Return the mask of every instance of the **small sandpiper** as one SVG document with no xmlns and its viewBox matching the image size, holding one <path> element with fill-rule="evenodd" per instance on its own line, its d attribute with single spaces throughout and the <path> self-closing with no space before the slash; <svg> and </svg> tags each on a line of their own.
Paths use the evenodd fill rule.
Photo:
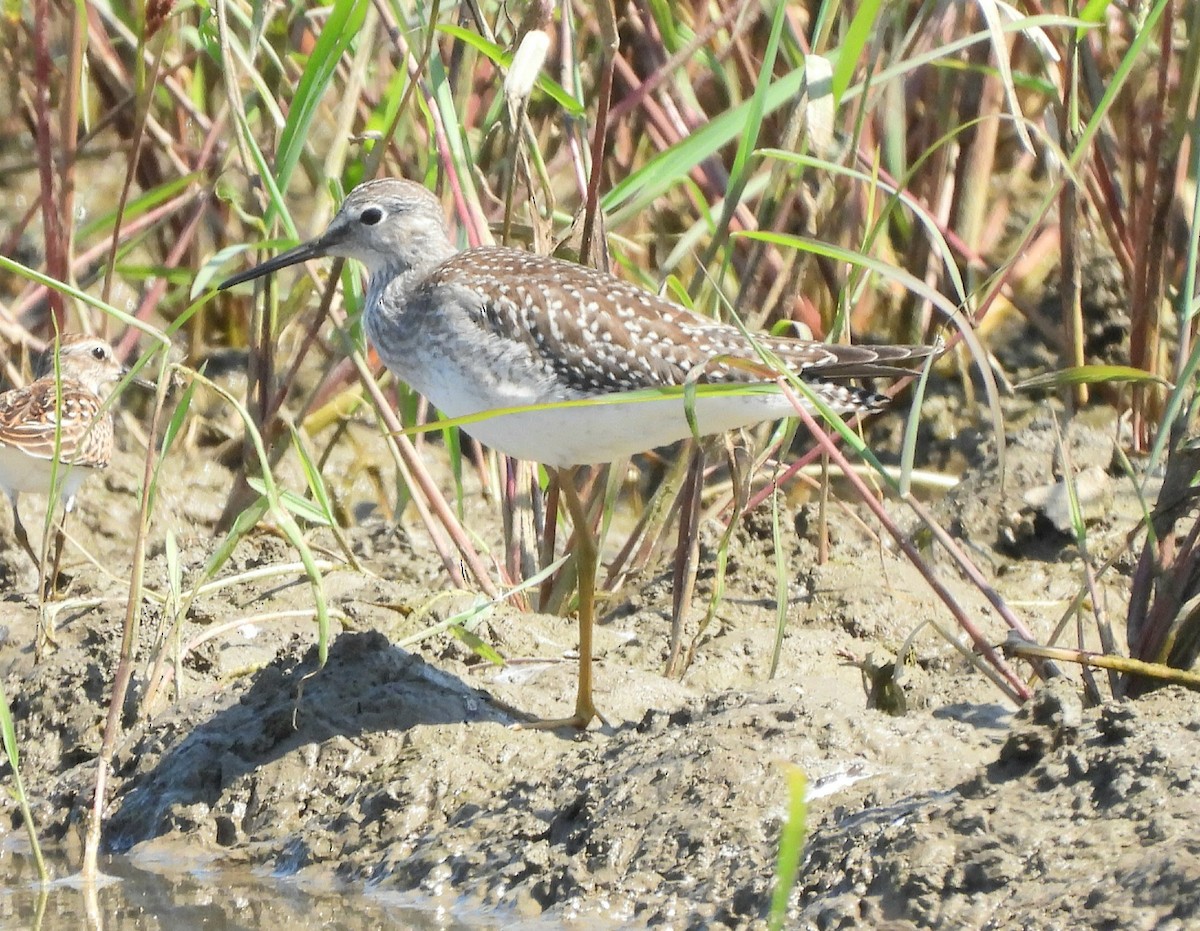
<svg viewBox="0 0 1200 931">
<path fill-rule="evenodd" d="M 775 379 L 763 350 L 807 382 L 829 407 L 841 414 L 881 410 L 887 398 L 839 382 L 846 379 L 911 375 L 909 366 L 930 354 L 927 347 L 839 345 L 764 336 L 752 340 L 734 325 L 717 322 L 601 271 L 507 247 L 482 247 L 459 252 L 452 243 L 439 200 L 422 185 L 403 179 L 378 179 L 353 189 L 323 235 L 221 282 L 221 290 L 310 259 L 333 255 L 358 260 L 370 274 L 364 309 L 367 335 L 388 368 L 451 419 L 500 410 L 463 428 L 478 440 L 510 456 L 536 462 L 558 471 L 564 498 L 576 528 L 579 577 L 579 677 L 574 715 L 538 725 L 586 727 L 598 715 L 592 697 L 591 653 L 597 551 L 574 481 L 575 467 L 610 461 L 681 440 L 796 415 L 791 404 L 778 390 L 702 393 L 689 400 L 680 392 L 627 404 L 629 392 L 697 384 L 772 387 Z M 613 403 L 513 411 L 519 408 L 612 397 Z"/>
<path fill-rule="evenodd" d="M 17 500 L 20 493 L 50 494 L 54 471 L 64 511 L 70 513 L 81 485 L 92 474 L 109 466 L 113 448 L 113 424 L 110 412 L 101 410 L 112 388 L 128 371 L 115 357 L 111 345 L 99 338 L 76 334 L 64 334 L 58 342 L 58 375 L 55 370 L 54 346 L 47 350 L 35 370 L 35 380 L 26 386 L 0 393 L 0 487 L 6 492 L 11 503 L 16 537 L 37 566 L 40 561 L 19 518 Z"/>
</svg>

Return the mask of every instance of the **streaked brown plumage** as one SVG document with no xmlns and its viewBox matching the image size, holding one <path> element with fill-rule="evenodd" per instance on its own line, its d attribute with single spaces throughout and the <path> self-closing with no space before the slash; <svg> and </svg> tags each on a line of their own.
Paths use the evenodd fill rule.
<svg viewBox="0 0 1200 931">
<path fill-rule="evenodd" d="M 126 368 L 116 360 L 110 345 L 98 338 L 73 334 L 63 335 L 58 348 L 59 369 L 56 379 L 53 350 L 44 356 L 35 372 L 37 379 L 26 386 L 0 394 L 0 484 L 11 500 L 17 538 L 36 563 L 38 559 L 16 512 L 19 493 L 50 494 L 56 443 L 58 447 L 57 487 L 66 511 L 72 510 L 77 492 L 90 473 L 108 467 L 113 447 L 112 416 L 101 408 L 112 386 L 124 376 Z"/>
</svg>

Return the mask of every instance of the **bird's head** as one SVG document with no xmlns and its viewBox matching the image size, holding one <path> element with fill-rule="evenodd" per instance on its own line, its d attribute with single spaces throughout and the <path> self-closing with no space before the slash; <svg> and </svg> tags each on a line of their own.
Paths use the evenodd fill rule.
<svg viewBox="0 0 1200 931">
<path fill-rule="evenodd" d="M 422 185 L 403 179 L 379 179 L 364 183 L 352 190 L 323 234 L 222 282 L 218 288 L 224 289 L 310 259 L 331 256 L 355 259 L 363 264 L 371 275 L 381 274 L 398 275 L 415 268 L 429 268 L 454 252 L 437 197 Z"/>
</svg>

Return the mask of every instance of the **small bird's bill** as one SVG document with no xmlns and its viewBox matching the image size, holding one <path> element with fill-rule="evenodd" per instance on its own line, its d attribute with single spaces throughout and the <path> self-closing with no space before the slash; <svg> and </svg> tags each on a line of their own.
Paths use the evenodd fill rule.
<svg viewBox="0 0 1200 931">
<path fill-rule="evenodd" d="M 218 285 L 218 290 L 225 290 L 236 285 L 267 275 L 287 267 L 312 259 L 322 258 L 327 255 L 324 243 L 319 239 L 296 246 L 247 270 L 229 277 Z"/>
<path fill-rule="evenodd" d="M 130 379 L 130 383 L 143 389 L 152 391 L 157 388 L 157 384 L 153 381 L 137 375 Z M 124 374 L 128 374 L 128 370 L 127 368 Z"/>
</svg>

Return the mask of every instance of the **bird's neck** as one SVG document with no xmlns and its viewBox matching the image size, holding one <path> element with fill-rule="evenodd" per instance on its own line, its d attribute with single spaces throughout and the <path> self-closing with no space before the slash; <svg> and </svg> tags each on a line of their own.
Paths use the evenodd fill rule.
<svg viewBox="0 0 1200 931">
<path fill-rule="evenodd" d="M 392 248 L 384 248 L 367 257 L 360 257 L 368 272 L 368 285 L 365 299 L 366 325 L 373 343 L 379 348 L 388 341 L 388 334 L 379 325 L 383 317 L 395 318 L 403 315 L 409 296 L 430 273 L 458 252 L 445 229 L 427 229 L 409 230 L 400 243 L 391 243 Z"/>
<path fill-rule="evenodd" d="M 418 282 L 458 251 L 443 231 L 440 235 L 426 235 L 412 238 L 406 241 L 403 249 L 392 249 L 377 253 L 365 261 L 372 287 L 386 285 L 401 279 L 410 286 Z"/>
</svg>

